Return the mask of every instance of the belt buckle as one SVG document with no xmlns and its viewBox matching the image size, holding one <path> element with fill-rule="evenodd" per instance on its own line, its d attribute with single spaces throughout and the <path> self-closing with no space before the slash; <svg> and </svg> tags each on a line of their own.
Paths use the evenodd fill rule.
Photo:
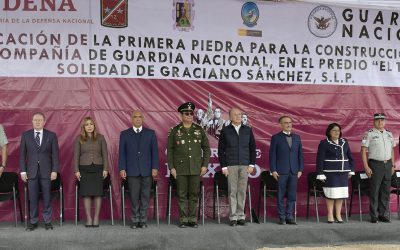
<svg viewBox="0 0 400 250">
<path fill-rule="evenodd" d="M 386 164 L 386 163 L 389 161 L 385 160 L 382 162 Z"/>
</svg>

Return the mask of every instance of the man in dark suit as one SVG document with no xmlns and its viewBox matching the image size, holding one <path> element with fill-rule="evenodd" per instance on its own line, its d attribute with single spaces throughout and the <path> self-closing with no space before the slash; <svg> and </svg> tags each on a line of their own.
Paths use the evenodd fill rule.
<svg viewBox="0 0 400 250">
<path fill-rule="evenodd" d="M 46 122 L 44 113 L 38 112 L 34 114 L 32 119 L 33 129 L 24 132 L 21 137 L 19 162 L 21 178 L 23 181 L 28 183 L 28 190 L 30 210 L 30 222 L 27 228 L 28 231 L 34 231 L 38 226 L 38 204 L 39 194 L 41 191 L 44 205 L 43 212 L 43 217 L 46 230 L 53 229 L 51 222 L 52 209 L 50 202 L 51 181 L 57 179 L 57 173 L 59 170 L 59 153 L 58 140 L 55 133 L 45 129 L 44 126 Z"/>
<path fill-rule="evenodd" d="M 269 155 L 270 170 L 273 176 L 278 182 L 278 191 L 277 204 L 279 219 L 279 224 L 291 224 L 295 225 L 297 224 L 293 217 L 296 199 L 297 184 L 297 180 L 301 177 L 304 167 L 302 148 L 300 136 L 291 132 L 292 128 L 292 121 L 290 117 L 286 116 L 282 116 L 279 120 L 282 130 L 282 132 L 276 134 L 272 137 Z M 284 202 L 285 194 L 287 198 L 286 210 L 285 212 Z"/>
<path fill-rule="evenodd" d="M 152 177 L 156 177 L 158 174 L 159 163 L 158 158 L 158 146 L 155 131 L 142 126 L 144 119 L 143 114 L 139 111 L 134 111 L 131 117 L 133 127 L 121 132 L 119 144 L 119 165 L 120 175 L 123 180 L 127 179 L 129 189 L 132 213 L 132 229 L 147 227 L 147 212 L 152 182 Z"/>
<path fill-rule="evenodd" d="M 222 129 L 219 139 L 218 148 L 218 157 L 224 175 L 228 177 L 228 188 L 230 208 L 230 225 L 233 226 L 239 225 L 246 226 L 247 224 L 245 220 L 244 208 L 246 196 L 246 191 L 248 178 L 248 174 L 253 172 L 254 170 L 256 155 L 256 147 L 255 140 L 251 127 L 242 124 L 242 112 L 237 108 L 232 108 L 229 113 L 231 123 Z"/>
</svg>

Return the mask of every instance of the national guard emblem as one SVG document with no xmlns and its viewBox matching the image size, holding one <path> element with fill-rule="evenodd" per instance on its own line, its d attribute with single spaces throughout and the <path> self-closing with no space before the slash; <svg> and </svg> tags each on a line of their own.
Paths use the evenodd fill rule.
<svg viewBox="0 0 400 250">
<path fill-rule="evenodd" d="M 253 27 L 257 25 L 257 23 L 259 16 L 259 11 L 258 7 L 255 3 L 251 2 L 247 2 L 243 4 L 241 11 L 241 15 L 243 22 L 243 24 L 247 26 L 248 27 Z"/>
<path fill-rule="evenodd" d="M 313 35 L 317 37 L 324 38 L 331 36 L 336 30 L 337 26 L 337 20 L 334 11 L 330 8 L 326 6 L 316 6 L 311 12 L 308 18 L 308 26 L 309 30 Z"/>
<path fill-rule="evenodd" d="M 195 14 L 194 7 L 194 0 L 174 0 L 173 3 L 174 8 L 173 13 L 174 25 L 174 29 L 178 29 L 180 31 L 189 31 L 194 29 L 194 27 L 193 23 Z"/>
<path fill-rule="evenodd" d="M 101 25 L 106 27 L 115 28 L 124 28 L 128 26 L 128 0 L 100 0 L 101 2 Z"/>
</svg>

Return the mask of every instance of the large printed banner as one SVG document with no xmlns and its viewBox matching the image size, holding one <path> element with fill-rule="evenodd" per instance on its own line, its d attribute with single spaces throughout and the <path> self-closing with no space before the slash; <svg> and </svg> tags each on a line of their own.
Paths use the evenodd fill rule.
<svg viewBox="0 0 400 250">
<path fill-rule="evenodd" d="M 75 179 L 73 171 L 73 139 L 79 134 L 80 124 L 84 116 L 92 116 L 100 133 L 107 139 L 113 194 L 115 219 L 121 217 L 120 179 L 118 173 L 118 144 L 120 131 L 130 128 L 130 114 L 135 108 L 143 111 L 146 126 L 155 130 L 158 138 L 160 166 L 158 179 L 160 195 L 160 216 L 164 219 L 169 175 L 166 157 L 167 131 L 182 119 L 176 109 L 183 102 L 192 101 L 196 106 L 195 121 L 205 129 L 211 145 L 211 159 L 203 182 L 205 186 L 206 218 L 213 217 L 213 175 L 220 170 L 217 147 L 220 130 L 229 122 L 228 112 L 234 105 L 244 112 L 243 122 L 252 127 L 256 138 L 257 155 L 255 172 L 250 175 L 253 208 L 263 204 L 259 197 L 259 179 L 261 172 L 269 169 L 269 146 L 272 135 L 281 131 L 277 118 L 284 114 L 292 116 L 294 131 L 302 137 L 306 173 L 299 179 L 297 208 L 299 217 L 305 215 L 307 200 L 307 174 L 315 170 L 316 151 L 320 140 L 324 139 L 327 125 L 333 122 L 341 123 L 343 135 L 349 140 L 358 171 L 363 169 L 359 152 L 362 135 L 372 127 L 372 113 L 383 112 L 387 115 L 386 125 L 393 133 L 397 142 L 400 117 L 400 46 L 400 17 L 397 11 L 321 5 L 312 3 L 261 1 L 249 2 L 237 0 L 0 0 L 0 123 L 4 125 L 9 141 L 9 156 L 7 170 L 18 172 L 19 143 L 22 132 L 32 127 L 31 118 L 35 111 L 43 111 L 47 117 L 46 128 L 57 133 L 59 139 L 61 171 L 64 186 L 66 219 L 74 219 L 75 197 Z M 0 220 L 13 220 L 11 204 L 0 203 Z M 268 199 L 268 215 L 276 215 L 275 199 Z M 221 212 L 225 218 L 229 211 L 226 200 L 222 200 Z M 102 218 L 110 218 L 108 205 L 105 201 Z M 172 212 L 175 219 L 177 213 L 175 197 Z M 368 199 L 363 199 L 364 211 L 367 211 Z M 57 204 L 53 218 L 57 218 Z M 155 207 L 151 204 L 149 216 Z"/>
<path fill-rule="evenodd" d="M 288 2 L 253 2 L 226 0 L 199 1 L 193 0 L 87 0 L 83 1 L 73 0 L 2 0 L 0 7 L 0 76 L 141 78 L 249 82 L 364 85 L 397 86 L 400 67 L 400 49 L 398 45 L 400 40 L 399 13 L 388 11 Z"/>
</svg>

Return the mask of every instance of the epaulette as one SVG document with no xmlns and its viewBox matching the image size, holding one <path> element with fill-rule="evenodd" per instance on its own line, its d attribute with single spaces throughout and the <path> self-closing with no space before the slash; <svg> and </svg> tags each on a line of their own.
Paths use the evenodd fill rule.
<svg viewBox="0 0 400 250">
<path fill-rule="evenodd" d="M 367 132 L 367 133 L 372 132 L 373 132 L 373 129 L 369 129 Z"/>
<path fill-rule="evenodd" d="M 387 129 L 386 130 L 386 131 L 391 133 L 391 131 Z"/>
</svg>

